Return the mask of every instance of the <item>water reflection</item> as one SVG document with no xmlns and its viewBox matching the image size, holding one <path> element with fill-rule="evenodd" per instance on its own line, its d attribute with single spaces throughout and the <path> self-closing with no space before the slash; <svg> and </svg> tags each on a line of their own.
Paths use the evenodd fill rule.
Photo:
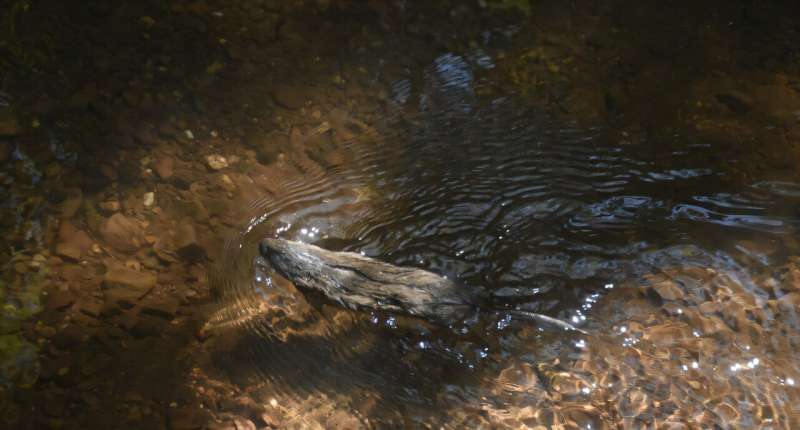
<svg viewBox="0 0 800 430">
<path fill-rule="evenodd" d="M 317 175 L 300 184 L 287 184 L 283 197 L 256 202 L 253 218 L 241 236 L 227 245 L 225 266 L 215 280 L 222 307 L 212 323 L 218 327 L 233 327 L 235 335 L 227 338 L 220 364 L 245 383 L 290 396 L 317 392 L 346 394 L 350 407 L 379 423 L 428 423 L 460 428 L 490 417 L 500 423 L 553 426 L 573 424 L 582 428 L 666 426 L 693 421 L 703 426 L 742 427 L 768 422 L 787 428 L 797 425 L 799 396 L 793 382 L 798 379 L 798 277 L 797 263 L 782 265 L 799 221 L 800 186 L 789 182 L 756 182 L 745 188 L 727 176 L 723 165 L 708 164 L 706 152 L 727 150 L 672 136 L 623 147 L 602 130 L 564 124 L 505 98 L 482 99 L 476 95 L 478 61 L 449 54 L 437 58 L 426 71 L 415 113 L 399 112 L 379 128 L 347 142 L 355 161 L 331 173 Z M 268 234 L 320 244 L 329 248 L 354 251 L 400 265 L 421 267 L 455 279 L 465 288 L 486 289 L 493 308 L 515 307 L 548 314 L 583 326 L 588 335 L 547 331 L 497 314 L 476 315 L 475 321 L 444 329 L 398 315 L 359 315 L 294 290 L 255 255 L 257 241 Z M 416 88 L 407 80 L 393 85 L 395 103 L 409 103 Z M 672 155 L 665 163 L 650 153 L 667 144 Z M 381 145 L 362 144 L 377 139 Z"/>
</svg>

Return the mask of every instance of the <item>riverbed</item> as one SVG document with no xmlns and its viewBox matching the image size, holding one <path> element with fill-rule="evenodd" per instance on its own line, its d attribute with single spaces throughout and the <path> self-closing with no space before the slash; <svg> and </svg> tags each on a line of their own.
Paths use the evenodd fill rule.
<svg viewBox="0 0 800 430">
<path fill-rule="evenodd" d="M 473 2 L 237 1 L 200 0 L 113 5 L 102 2 L 75 9 L 56 1 L 13 1 L 3 24 L 0 99 L 0 226 L 4 243 L 0 252 L 0 420 L 10 428 L 163 428 L 167 429 L 344 428 L 794 428 L 800 426 L 800 242 L 800 47 L 795 4 L 715 1 L 682 7 L 619 2 L 479 1 Z M 356 312 L 293 287 L 258 254 L 258 241 L 269 236 L 302 241 L 434 272 L 465 288 L 486 291 L 491 310 L 445 327 L 390 312 Z M 582 330 L 567 332 L 512 318 L 507 309 L 524 309 L 567 321 Z"/>
</svg>

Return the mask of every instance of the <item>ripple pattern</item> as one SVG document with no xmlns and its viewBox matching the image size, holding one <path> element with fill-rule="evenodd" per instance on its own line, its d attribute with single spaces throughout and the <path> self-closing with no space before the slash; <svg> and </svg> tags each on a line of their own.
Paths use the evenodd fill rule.
<svg viewBox="0 0 800 430">
<path fill-rule="evenodd" d="M 800 217 L 800 184 L 768 180 L 743 186 L 727 178 L 722 167 L 708 164 L 708 151 L 722 151 L 672 137 L 621 146 L 608 131 L 565 124 L 506 99 L 481 100 L 473 90 L 481 81 L 468 60 L 450 53 L 435 60 L 416 89 L 410 80 L 394 84 L 396 113 L 374 128 L 364 127 L 339 148 L 349 154 L 348 162 L 333 166 L 308 166 L 302 175 L 270 180 L 275 191 L 254 202 L 242 232 L 226 244 L 225 259 L 211 279 L 221 305 L 208 326 L 229 333 L 220 344 L 220 364 L 244 385 L 298 399 L 317 393 L 345 396 L 367 427 L 432 423 L 455 428 L 472 423 L 467 411 L 479 411 L 500 421 L 527 414 L 529 420 L 546 426 L 575 422 L 603 428 L 629 419 L 628 424 L 681 421 L 679 411 L 689 408 L 709 425 L 752 424 L 756 414 L 791 424 L 789 401 L 800 401 L 787 381 L 800 381 L 796 363 L 780 371 L 780 360 L 796 360 L 797 320 L 774 312 L 791 290 L 765 291 L 765 277 L 791 253 Z M 299 291 L 276 275 L 256 253 L 258 240 L 269 235 L 314 242 L 331 249 L 360 252 L 394 264 L 420 267 L 456 279 L 462 287 L 486 289 L 495 308 L 521 307 L 586 325 L 590 337 L 556 335 L 522 326 L 497 313 L 487 313 L 469 330 L 437 327 L 397 315 L 356 314 Z M 788 344 L 726 351 L 724 345 L 743 345 L 782 332 Z M 719 385 L 722 397 L 701 408 L 696 381 Z M 745 413 L 736 385 L 747 386 L 748 394 L 774 402 Z M 728 301 L 741 301 L 748 315 L 707 311 Z M 761 375 L 736 380 L 748 366 L 766 369 Z M 663 372 L 679 380 L 673 383 L 650 372 Z M 706 356 L 700 345 L 713 346 L 716 356 Z M 672 157 L 657 157 L 667 145 Z M 764 359 L 775 351 L 784 359 Z M 764 378 L 765 387 L 755 387 L 757 378 Z M 720 375 L 735 378 L 721 383 Z"/>
</svg>

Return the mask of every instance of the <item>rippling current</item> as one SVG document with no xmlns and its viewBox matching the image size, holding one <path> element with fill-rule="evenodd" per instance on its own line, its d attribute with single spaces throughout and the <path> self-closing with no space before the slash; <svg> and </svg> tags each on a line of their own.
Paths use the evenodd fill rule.
<svg viewBox="0 0 800 430">
<path fill-rule="evenodd" d="M 323 396 L 367 426 L 517 427 L 538 425 L 589 428 L 658 426 L 671 423 L 699 423 L 701 427 L 798 426 L 800 396 L 798 288 L 788 280 L 787 258 L 798 253 L 795 237 L 800 223 L 800 184 L 764 179 L 744 184 L 728 175 L 730 164 L 741 163 L 721 147 L 678 133 L 630 133 L 568 124 L 507 98 L 485 99 L 476 95 L 483 82 L 475 74 L 480 65 L 446 54 L 429 66 L 420 82 L 401 81 L 394 85 L 393 115 L 374 127 L 346 119 L 321 132 L 346 134 L 333 145 L 350 156 L 281 180 L 280 191 L 255 202 L 241 234 L 227 244 L 223 265 L 211 278 L 221 305 L 208 324 L 229 334 L 221 337 L 217 364 L 239 384 L 278 402 L 293 404 Z M 257 242 L 268 235 L 315 243 L 329 249 L 359 252 L 393 264 L 423 268 L 455 280 L 464 288 L 486 288 L 496 309 L 519 307 L 570 321 L 587 331 L 587 335 L 555 332 L 492 313 L 453 327 L 439 327 L 398 315 L 353 313 L 313 295 L 305 295 L 277 276 L 257 254 Z"/>
</svg>

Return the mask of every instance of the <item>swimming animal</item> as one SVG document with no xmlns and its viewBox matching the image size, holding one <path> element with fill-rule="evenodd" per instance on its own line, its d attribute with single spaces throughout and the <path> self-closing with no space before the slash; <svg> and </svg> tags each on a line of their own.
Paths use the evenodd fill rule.
<svg viewBox="0 0 800 430">
<path fill-rule="evenodd" d="M 352 252 L 335 252 L 306 243 L 276 238 L 266 238 L 259 245 L 259 252 L 279 274 L 301 289 L 313 290 L 323 294 L 329 299 L 347 308 L 362 311 L 379 310 L 404 314 L 422 318 L 436 324 L 447 326 L 466 319 L 474 312 L 480 310 L 481 292 L 471 292 L 448 279 L 428 271 L 416 268 L 396 266 Z M 552 317 L 519 309 L 488 309 L 494 312 L 500 312 L 518 318 L 565 330 L 582 331 L 570 324 Z"/>
</svg>

